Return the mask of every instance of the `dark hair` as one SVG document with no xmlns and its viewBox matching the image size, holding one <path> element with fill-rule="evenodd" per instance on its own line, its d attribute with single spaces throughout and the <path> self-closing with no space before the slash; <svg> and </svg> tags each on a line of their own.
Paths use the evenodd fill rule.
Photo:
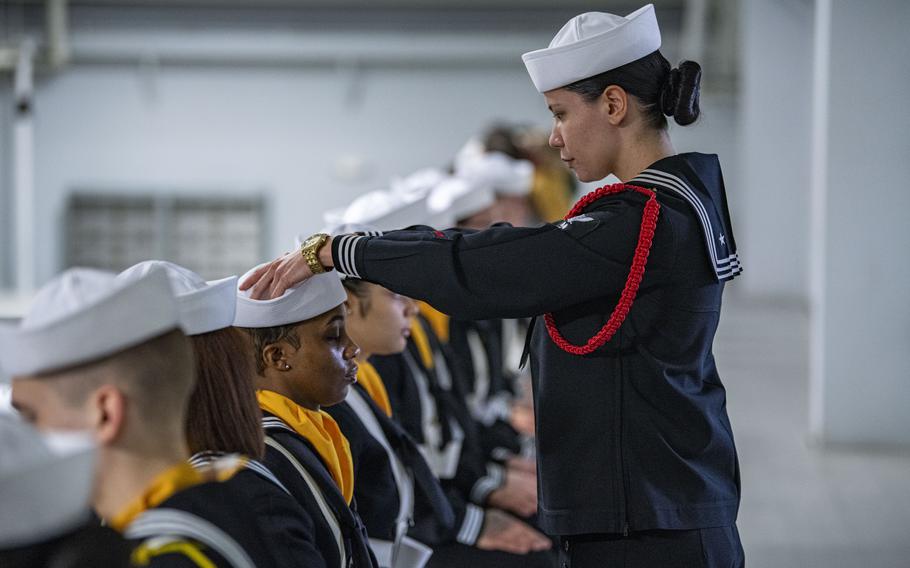
<svg viewBox="0 0 910 568">
<path fill-rule="evenodd" d="M 527 153 L 520 148 L 516 142 L 518 135 L 515 128 L 509 125 L 502 123 L 495 123 L 487 129 L 483 137 L 483 145 L 485 150 L 491 152 L 500 152 L 514 159 L 527 159 Z"/>
<path fill-rule="evenodd" d="M 299 348 L 301 344 L 300 339 L 296 331 L 297 324 L 286 325 L 262 328 L 238 328 L 246 332 L 251 340 L 252 354 L 255 362 L 257 374 L 263 377 L 266 366 L 266 362 L 263 358 L 262 352 L 266 346 L 281 341 L 286 341 L 296 348 Z"/>
<path fill-rule="evenodd" d="M 354 278 L 347 278 L 343 280 L 343 285 L 345 289 L 354 295 L 360 300 L 359 307 L 360 316 L 362 317 L 366 316 L 370 309 L 370 301 L 368 289 L 368 283 L 362 280 Z"/>
<path fill-rule="evenodd" d="M 691 61 L 682 61 L 677 68 L 672 69 L 668 61 L 658 50 L 644 57 L 609 71 L 576 82 L 566 86 L 567 90 L 578 93 L 588 102 L 596 101 L 608 86 L 613 85 L 619 86 L 638 100 L 650 126 L 659 129 L 664 129 L 668 126 L 665 116 L 672 116 L 677 124 L 684 126 L 693 123 L 700 115 L 699 100 L 700 90 L 701 68 L 698 63 Z"/>
<path fill-rule="evenodd" d="M 261 413 L 256 399 L 246 342 L 236 329 L 227 328 L 190 337 L 195 352 L 197 381 L 195 389 L 191 396 L 186 424 L 187 441 L 191 452 L 211 451 L 243 454 L 254 459 L 261 459 L 264 453 L 264 439 L 261 424 Z"/>
</svg>

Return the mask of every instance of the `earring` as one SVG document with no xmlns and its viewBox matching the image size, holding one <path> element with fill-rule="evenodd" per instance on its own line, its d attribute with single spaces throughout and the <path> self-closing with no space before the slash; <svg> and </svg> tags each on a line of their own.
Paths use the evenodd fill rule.
<svg viewBox="0 0 910 568">
<path fill-rule="evenodd" d="M 284 362 L 283 370 L 290 370 L 291 368 L 289 364 L 285 363 Z"/>
</svg>

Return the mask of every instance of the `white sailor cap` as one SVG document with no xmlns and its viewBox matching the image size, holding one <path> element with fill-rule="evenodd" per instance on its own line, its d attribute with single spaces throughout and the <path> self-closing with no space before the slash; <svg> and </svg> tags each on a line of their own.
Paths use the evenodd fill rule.
<svg viewBox="0 0 910 568">
<path fill-rule="evenodd" d="M 456 162 L 455 170 L 456 176 L 493 187 L 495 194 L 515 196 L 525 196 L 530 194 L 533 184 L 534 167 L 530 161 L 515 159 L 501 152 L 485 152 L 478 155 L 463 156 Z"/>
<path fill-rule="evenodd" d="M 441 182 L 447 175 L 444 171 L 438 168 L 429 167 L 420 169 L 406 176 L 393 178 L 390 184 L 390 191 L 396 194 L 414 198 L 427 196 L 437 184 Z"/>
<path fill-rule="evenodd" d="M 427 195 L 404 195 L 384 190 L 375 190 L 360 196 L 349 205 L 342 216 L 342 222 L 372 225 L 380 230 L 393 230 L 424 223 L 427 211 Z"/>
<path fill-rule="evenodd" d="M 659 49 L 661 45 L 660 32 L 652 3 L 648 4 L 625 17 L 599 12 L 584 13 L 569 20 L 555 36 L 548 47 L 523 54 L 522 58 L 533 83 L 540 93 L 550 91 L 622 66 L 637 60 Z"/>
<path fill-rule="evenodd" d="M 429 205 L 435 188 L 450 177 L 446 172 L 438 168 L 422 168 L 403 178 L 396 178 L 392 180 L 390 191 L 404 195 L 421 196 L 426 199 L 426 205 L 424 217 L 420 222 L 415 224 L 421 224 L 436 228 L 447 228 L 455 225 L 456 220 L 447 207 L 440 207 L 434 208 Z"/>
<path fill-rule="evenodd" d="M 470 217 L 494 205 L 495 201 L 495 195 L 491 186 L 479 180 L 471 180 L 455 176 L 449 176 L 435 187 L 427 202 L 431 213 L 445 212 L 450 218 L 456 221 Z"/>
<path fill-rule="evenodd" d="M 435 229 L 445 229 L 455 226 L 457 220 L 450 210 L 446 208 L 435 210 L 429 205 L 429 198 L 427 209 L 428 209 L 426 225 Z"/>
<path fill-rule="evenodd" d="M 199 335 L 232 326 L 235 317 L 237 277 L 233 276 L 207 282 L 201 276 L 186 268 L 171 262 L 158 260 L 149 260 L 137 264 L 127 269 L 118 275 L 118 279 L 132 281 L 141 278 L 156 269 L 163 269 L 167 274 L 178 305 L 180 325 L 187 335 Z"/>
<path fill-rule="evenodd" d="M 0 412 L 0 528 L 0 549 L 11 549 L 49 540 L 67 532 L 87 519 L 94 475 L 95 448 L 89 437 L 83 434 L 54 434 L 58 443 L 68 439 L 68 443 L 47 444 L 51 436 L 44 437 L 14 414 Z"/>
<path fill-rule="evenodd" d="M 323 214 L 324 229 L 320 232 L 327 233 L 331 233 L 334 228 L 342 225 L 345 223 L 344 218 L 346 207 L 340 207 L 327 210 Z M 300 248 L 305 239 L 301 239 L 298 234 L 296 248 Z"/>
<path fill-rule="evenodd" d="M 37 293 L 27 314 L 14 329 L 0 329 L 0 365 L 11 375 L 39 374 L 101 359 L 179 327 L 177 306 L 166 273 L 158 268 L 133 281 L 118 280 L 115 274 L 94 269 L 72 268 L 55 277 Z"/>
<path fill-rule="evenodd" d="M 329 234 L 334 237 L 346 234 L 357 233 L 367 236 L 379 236 L 383 233 L 376 226 L 359 223 L 345 223 L 332 229 Z"/>
<path fill-rule="evenodd" d="M 265 328 L 298 323 L 321 315 L 344 303 L 348 298 L 341 281 L 335 271 L 331 271 L 313 276 L 301 283 L 286 290 L 282 296 L 269 300 L 257 300 L 250 298 L 252 288 L 244 291 L 237 290 L 237 305 L 233 326 L 249 328 Z M 239 279 L 241 283 L 265 263 L 252 269 Z"/>
</svg>

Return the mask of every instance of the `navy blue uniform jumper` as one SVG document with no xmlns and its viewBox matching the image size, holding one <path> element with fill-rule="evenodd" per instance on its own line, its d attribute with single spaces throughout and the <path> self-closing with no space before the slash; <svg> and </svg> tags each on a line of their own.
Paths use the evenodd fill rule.
<svg viewBox="0 0 910 568">
<path fill-rule="evenodd" d="M 356 510 L 356 499 L 348 505 L 318 453 L 306 438 L 296 432 L 278 417 L 263 410 L 263 424 L 266 436 L 266 448 L 263 463 L 309 515 L 314 525 L 313 539 L 316 547 L 328 568 L 378 568 L 377 563 L 369 547 L 366 530 Z M 304 474 L 313 479 L 317 487 L 311 488 Z M 338 535 L 332 525 L 333 521 L 337 526 Z"/>
<path fill-rule="evenodd" d="M 358 505 L 358 511 L 370 537 L 387 541 L 396 541 L 396 522 L 402 498 L 392 470 L 390 456 L 348 401 L 324 408 L 336 421 L 350 444 L 354 468 L 354 497 Z M 431 533 L 453 531 L 455 524 L 455 515 L 439 483 L 424 460 L 416 444 L 403 428 L 378 407 L 362 385 L 353 385 L 357 393 L 366 404 L 381 430 L 389 447 L 411 476 L 415 503 L 409 521 L 410 527 L 426 525 Z M 416 534 L 409 531 L 411 535 L 424 544 L 432 545 L 436 542 L 423 536 L 427 533 Z"/>
<path fill-rule="evenodd" d="M 146 546 L 162 550 L 151 555 L 147 564 L 153 568 L 188 568 L 200 565 L 181 549 L 165 546 L 169 542 L 190 542 L 217 568 L 257 568 L 261 566 L 283 566 L 281 559 L 283 552 L 276 548 L 275 536 L 266 532 L 270 527 L 249 516 L 253 506 L 246 495 L 237 491 L 237 482 L 232 479 L 223 482 L 213 481 L 191 486 L 172 495 L 155 507 L 145 511 L 126 527 L 123 535 L 137 547 Z"/>
<path fill-rule="evenodd" d="M 726 397 L 711 350 L 719 319 L 724 282 L 740 272 L 727 206 L 720 166 L 716 156 L 691 153 L 664 158 L 627 183 L 655 189 L 661 209 L 644 277 L 627 319 L 610 341 L 588 356 L 567 354 L 551 340 L 541 320 L 533 329 L 529 342 L 534 391 L 538 449 L 540 525 L 548 534 L 565 535 L 728 526 L 735 522 L 740 498 L 739 470 L 731 426 L 726 411 Z M 573 344 L 583 344 L 608 321 L 626 281 L 640 230 L 645 196 L 631 191 L 602 197 L 569 221 L 527 229 L 500 225 L 484 231 L 410 229 L 375 237 L 345 235 L 332 240 L 333 265 L 341 272 L 427 302 L 443 312 L 465 319 L 532 317 L 552 312 L 561 334 Z"/>
<path fill-rule="evenodd" d="M 295 568 L 302 565 L 313 568 L 328 568 L 314 540 L 315 526 L 312 516 L 291 496 L 289 491 L 264 464 L 252 459 L 246 459 L 244 467 L 223 483 L 226 489 L 249 504 L 250 509 L 245 515 L 245 523 L 256 525 L 267 535 L 274 568 Z M 228 454 L 222 452 L 206 451 L 191 456 L 190 463 L 198 469 L 210 467 Z"/>
</svg>

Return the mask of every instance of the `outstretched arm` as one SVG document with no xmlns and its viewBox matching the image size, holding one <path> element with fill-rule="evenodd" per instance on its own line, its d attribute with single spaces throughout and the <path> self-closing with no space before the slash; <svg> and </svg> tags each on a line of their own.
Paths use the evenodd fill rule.
<svg viewBox="0 0 910 568">
<path fill-rule="evenodd" d="M 620 194 L 599 202 L 595 211 L 578 216 L 573 221 L 531 228 L 496 227 L 478 232 L 416 230 L 394 231 L 379 237 L 344 235 L 335 238 L 319 252 L 322 263 L 345 274 L 377 283 L 396 292 L 424 300 L 444 312 L 467 319 L 532 316 L 554 311 L 595 298 L 619 293 L 625 284 L 638 238 L 644 199 L 632 194 Z M 311 275 L 300 253 L 292 253 L 264 267 L 242 285 L 247 288 L 254 282 L 253 297 L 277 297 L 287 288 Z M 658 223 L 642 289 L 666 275 L 673 259 L 674 238 L 668 223 L 664 220 Z"/>
</svg>

